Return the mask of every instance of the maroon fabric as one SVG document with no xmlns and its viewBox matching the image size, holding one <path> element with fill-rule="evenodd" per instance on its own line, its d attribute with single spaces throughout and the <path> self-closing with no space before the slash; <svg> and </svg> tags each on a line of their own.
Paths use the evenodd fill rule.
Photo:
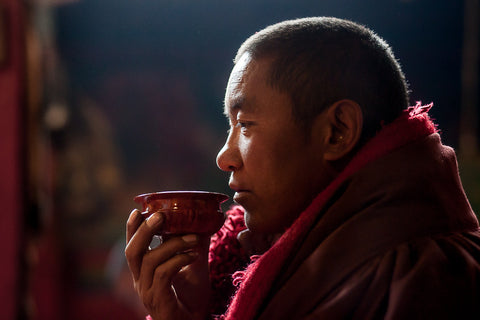
<svg viewBox="0 0 480 320">
<path fill-rule="evenodd" d="M 386 127 L 364 147 L 334 182 L 321 193 L 272 248 L 246 270 L 245 278 L 233 300 L 227 314 L 227 319 L 277 319 L 356 318 L 360 319 L 379 318 L 415 318 L 424 315 L 439 317 L 447 315 L 449 311 L 456 310 L 457 314 L 463 310 L 472 311 L 479 301 L 480 275 L 480 238 L 477 221 L 464 194 L 458 175 L 455 156 L 452 149 L 441 145 L 440 139 L 426 112 L 430 107 L 417 106 L 408 110 L 394 123 Z"/>
<path fill-rule="evenodd" d="M 281 274 L 272 286 L 268 296 L 264 299 L 260 319 L 313 319 L 317 318 L 386 319 L 414 319 L 419 318 L 456 319 L 475 311 L 480 301 L 480 236 L 477 222 L 458 182 L 452 149 L 441 146 L 437 133 L 399 150 L 367 166 L 342 185 L 334 196 L 335 202 L 321 210 L 316 222 L 302 242 L 284 265 Z M 435 151 L 435 158 L 428 155 Z M 412 166 L 401 165 L 407 163 Z"/>
<path fill-rule="evenodd" d="M 0 3 L 0 56 L 6 55 L 0 59 L 0 152 L 1 156 L 0 165 L 0 202 L 2 206 L 0 229 L 1 240 L 0 245 L 1 258 L 0 273 L 0 319 L 15 319 L 19 317 L 18 306 L 24 302 L 19 299 L 24 293 L 21 281 L 23 277 L 21 261 L 23 257 L 25 247 L 21 240 L 24 222 L 23 218 L 25 209 L 23 201 L 28 187 L 24 185 L 26 177 L 22 171 L 26 164 L 23 157 L 25 151 L 26 131 L 24 127 L 26 118 L 22 113 L 25 109 L 26 103 L 25 95 L 26 79 L 25 27 L 26 23 L 26 11 L 23 1 L 5 0 Z"/>
<path fill-rule="evenodd" d="M 234 206 L 226 212 L 226 221 L 220 230 L 212 236 L 209 251 L 209 256 L 210 278 L 212 290 L 212 303 L 210 309 L 212 315 L 220 315 L 224 313 L 232 295 L 235 293 L 234 281 L 232 277 L 236 271 L 245 268 L 250 260 L 237 239 L 237 235 L 242 231 L 246 229 L 243 216 L 243 209 L 239 206 Z"/>
</svg>

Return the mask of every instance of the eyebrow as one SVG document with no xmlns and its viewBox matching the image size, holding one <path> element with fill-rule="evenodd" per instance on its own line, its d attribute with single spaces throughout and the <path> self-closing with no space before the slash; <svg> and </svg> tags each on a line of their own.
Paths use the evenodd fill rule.
<svg viewBox="0 0 480 320">
<path fill-rule="evenodd" d="M 243 108 L 245 104 L 245 100 L 247 100 L 243 97 L 239 97 L 239 98 L 234 99 L 227 110 L 226 104 L 224 101 L 224 113 L 227 117 L 232 113 L 237 112 Z"/>
<path fill-rule="evenodd" d="M 239 97 L 232 100 L 230 105 L 228 109 L 228 111 L 226 107 L 224 109 L 224 114 L 228 117 L 232 114 L 237 112 L 241 110 L 246 113 L 254 113 L 257 109 L 256 102 L 256 97 L 249 97 L 248 99 L 243 96 Z"/>
</svg>

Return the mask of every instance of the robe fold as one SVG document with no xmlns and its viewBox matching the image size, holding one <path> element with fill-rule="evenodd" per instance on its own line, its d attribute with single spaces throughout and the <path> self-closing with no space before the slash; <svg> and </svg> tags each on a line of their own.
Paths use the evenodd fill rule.
<svg viewBox="0 0 480 320">
<path fill-rule="evenodd" d="M 258 319 L 457 319 L 477 312 L 480 307 L 480 238 L 477 221 L 471 210 L 458 178 L 455 156 L 452 149 L 442 146 L 438 134 L 434 133 L 422 140 L 402 148 L 368 165 L 345 181 L 337 190 L 327 206 L 322 209 L 308 234 L 288 259 L 261 306 Z"/>
<path fill-rule="evenodd" d="M 225 318 L 237 320 L 260 319 L 264 320 L 281 319 L 461 319 L 480 310 L 480 233 L 477 219 L 470 206 L 460 181 L 455 154 L 452 148 L 443 145 L 439 136 L 427 113 L 430 106 L 424 107 L 418 105 L 409 109 L 394 123 L 385 127 L 352 161 L 336 180 L 322 192 L 285 233 L 268 251 L 245 270 L 245 276 L 228 309 Z"/>
</svg>

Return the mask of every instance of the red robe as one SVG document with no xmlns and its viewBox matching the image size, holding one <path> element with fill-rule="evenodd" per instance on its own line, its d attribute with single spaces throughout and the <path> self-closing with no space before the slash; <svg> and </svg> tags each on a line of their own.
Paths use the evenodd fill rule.
<svg viewBox="0 0 480 320">
<path fill-rule="evenodd" d="M 460 180 L 454 151 L 442 144 L 433 124 L 426 113 L 429 109 L 418 106 L 411 109 L 398 120 L 385 128 L 368 144 L 358 154 L 336 180 L 320 194 L 276 243 L 266 253 L 247 268 L 244 279 L 227 312 L 227 319 L 410 319 L 459 319 L 475 313 L 480 307 L 480 233 L 478 223 L 465 195 Z"/>
</svg>

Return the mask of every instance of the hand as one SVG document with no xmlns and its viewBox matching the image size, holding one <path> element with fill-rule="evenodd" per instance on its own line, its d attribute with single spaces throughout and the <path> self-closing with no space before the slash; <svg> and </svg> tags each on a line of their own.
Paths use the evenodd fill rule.
<svg viewBox="0 0 480 320">
<path fill-rule="evenodd" d="M 127 245 L 125 251 L 128 264 L 134 280 L 134 286 L 139 296 L 153 319 L 158 320 L 169 319 L 205 319 L 207 314 L 210 295 L 210 289 L 208 267 L 208 257 L 209 237 L 196 235 L 172 236 L 154 249 L 150 250 L 149 245 L 155 232 L 162 224 L 163 216 L 157 212 L 144 221 L 141 212 L 135 209 L 131 213 L 127 223 Z"/>
</svg>

